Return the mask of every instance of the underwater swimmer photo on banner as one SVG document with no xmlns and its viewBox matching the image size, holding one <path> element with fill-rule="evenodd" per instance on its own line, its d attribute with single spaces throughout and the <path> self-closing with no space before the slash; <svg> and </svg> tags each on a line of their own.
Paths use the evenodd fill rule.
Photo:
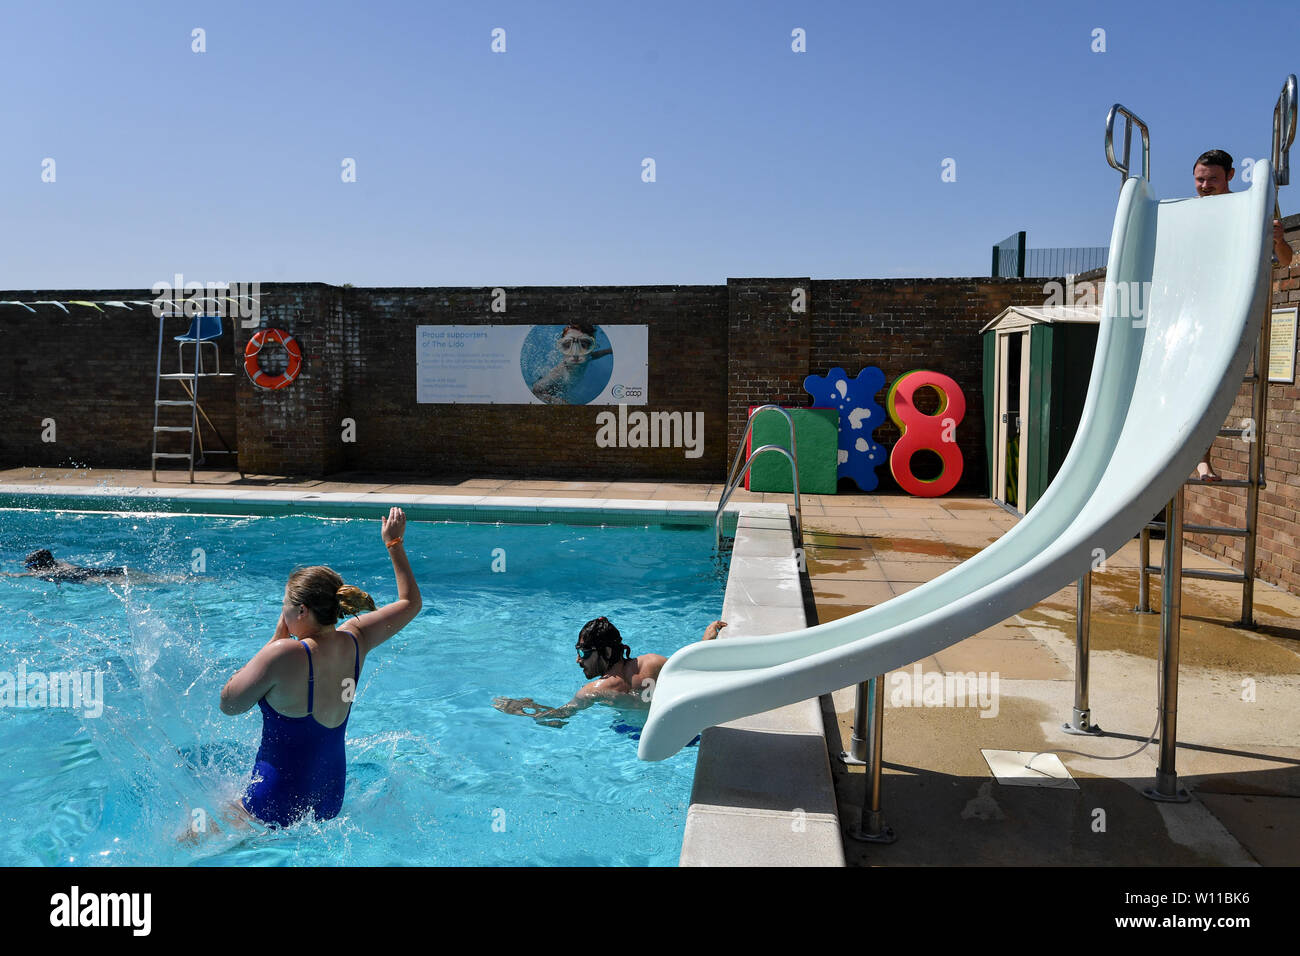
<svg viewBox="0 0 1300 956">
<path fill-rule="evenodd" d="M 418 326 L 416 341 L 417 403 L 478 404 L 639 405 L 648 402 L 648 325 L 603 326 L 580 322 L 567 325 L 501 326 Z"/>
</svg>

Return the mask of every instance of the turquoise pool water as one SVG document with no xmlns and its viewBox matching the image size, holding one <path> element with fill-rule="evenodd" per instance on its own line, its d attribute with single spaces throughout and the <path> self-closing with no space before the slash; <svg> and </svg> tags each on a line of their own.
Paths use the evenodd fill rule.
<svg viewBox="0 0 1300 956">
<path fill-rule="evenodd" d="M 0 570 L 16 572 L 28 550 L 48 546 L 59 559 L 85 565 L 126 566 L 148 574 L 127 584 L 53 584 L 33 578 L 0 576 L 0 672 L 99 672 L 105 697 L 102 715 L 49 706 L 0 708 L 0 865 L 603 865 L 676 865 L 696 759 L 693 747 L 658 765 L 636 760 L 635 718 L 602 706 L 580 712 L 562 729 L 494 711 L 493 696 L 530 696 L 551 706 L 566 702 L 583 680 L 572 650 L 581 624 L 602 613 L 618 626 L 634 652 L 670 653 L 694 640 L 721 609 L 726 573 L 711 558 L 711 528 L 522 526 L 411 522 L 404 540 L 425 599 L 422 615 L 366 662 L 347 732 L 348 780 L 343 810 L 336 820 L 253 834 L 206 830 L 193 846 L 177 839 L 236 799 L 247 781 L 260 735 L 259 711 L 228 718 L 218 708 L 220 686 L 271 636 L 288 573 L 299 564 L 327 563 L 383 603 L 396 595 L 377 520 L 288 517 L 227 517 L 0 510 Z"/>
</svg>

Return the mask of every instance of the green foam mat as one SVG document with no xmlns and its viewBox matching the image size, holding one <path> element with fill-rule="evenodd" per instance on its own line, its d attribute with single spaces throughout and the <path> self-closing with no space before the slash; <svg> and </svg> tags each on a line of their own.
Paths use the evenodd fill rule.
<svg viewBox="0 0 1300 956">
<path fill-rule="evenodd" d="M 835 494 L 837 486 L 839 412 L 835 409 L 788 409 L 795 428 L 801 494 Z M 752 463 L 747 486 L 751 491 L 793 493 L 790 466 L 785 457 L 773 452 L 761 456 Z M 779 412 L 769 409 L 758 414 L 755 419 L 748 452 L 767 443 L 789 449 L 789 428 L 785 419 Z"/>
</svg>

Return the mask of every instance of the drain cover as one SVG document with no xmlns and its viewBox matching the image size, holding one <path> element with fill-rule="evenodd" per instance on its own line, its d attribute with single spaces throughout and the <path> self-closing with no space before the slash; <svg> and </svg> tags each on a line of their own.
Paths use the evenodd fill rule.
<svg viewBox="0 0 1300 956">
<path fill-rule="evenodd" d="M 1037 755 L 1031 751 L 985 750 L 981 751 L 994 777 L 1002 785 L 1078 790 L 1079 788 L 1059 758 L 1054 753 L 1042 753 Z"/>
</svg>

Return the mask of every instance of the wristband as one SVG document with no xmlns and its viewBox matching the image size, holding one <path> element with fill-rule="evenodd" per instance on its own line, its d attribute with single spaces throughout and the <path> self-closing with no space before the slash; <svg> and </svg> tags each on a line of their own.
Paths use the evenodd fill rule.
<svg viewBox="0 0 1300 956">
<path fill-rule="evenodd" d="M 397 545 L 401 544 L 403 540 L 403 537 L 399 537 L 391 542 L 386 542 L 386 547 L 390 549 Z"/>
</svg>

